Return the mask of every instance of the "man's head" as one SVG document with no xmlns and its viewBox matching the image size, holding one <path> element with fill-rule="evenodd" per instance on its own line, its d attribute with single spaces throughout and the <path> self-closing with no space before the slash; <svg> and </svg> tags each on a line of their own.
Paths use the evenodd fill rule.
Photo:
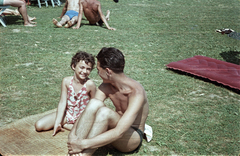
<svg viewBox="0 0 240 156">
<path fill-rule="evenodd" d="M 106 47 L 102 48 L 96 57 L 99 63 L 100 63 L 100 67 L 104 69 L 108 68 L 112 70 L 113 72 L 118 73 L 122 73 L 124 69 L 125 63 L 124 55 L 123 55 L 121 51 L 115 48 L 111 47 L 107 48 Z"/>
<path fill-rule="evenodd" d="M 78 51 L 72 58 L 71 65 L 70 65 L 72 69 L 74 67 L 75 68 L 77 64 L 81 61 L 83 61 L 87 64 L 91 63 L 89 64 L 91 64 L 91 68 L 93 69 L 95 64 L 95 60 L 93 56 L 90 54 L 82 51 Z"/>
</svg>

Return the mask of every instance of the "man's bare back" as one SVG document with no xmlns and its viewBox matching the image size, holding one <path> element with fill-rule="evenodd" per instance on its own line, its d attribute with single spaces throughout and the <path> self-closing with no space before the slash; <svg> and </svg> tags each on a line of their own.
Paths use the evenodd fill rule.
<svg viewBox="0 0 240 156">
<path fill-rule="evenodd" d="M 72 10 L 77 11 L 75 12 L 79 12 L 79 0 L 67 0 L 68 5 L 67 6 L 67 11 Z"/>
<path fill-rule="evenodd" d="M 96 0 L 81 0 L 80 2 L 83 6 L 83 11 L 85 16 L 91 25 L 92 24 L 96 24 L 96 22 L 97 22 L 101 19 L 100 15 L 98 11 L 98 8 L 100 4 L 100 2 Z"/>
</svg>

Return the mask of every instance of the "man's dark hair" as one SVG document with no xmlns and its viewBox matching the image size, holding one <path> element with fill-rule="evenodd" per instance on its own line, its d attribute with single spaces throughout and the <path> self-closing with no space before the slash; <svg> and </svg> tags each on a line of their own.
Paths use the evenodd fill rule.
<svg viewBox="0 0 240 156">
<path fill-rule="evenodd" d="M 104 47 L 100 50 L 100 51 L 96 57 L 98 60 L 100 64 L 100 68 L 101 67 L 104 69 L 108 68 L 112 70 L 113 72 L 118 73 L 122 73 L 124 69 L 125 63 L 125 61 L 123 53 L 119 50 L 115 48 L 111 47 L 108 48 Z"/>
<path fill-rule="evenodd" d="M 91 68 L 93 69 L 95 64 L 95 60 L 93 56 L 93 55 L 90 54 L 82 51 L 78 51 L 72 58 L 71 65 L 70 65 L 72 68 L 72 64 L 75 68 L 77 64 L 77 63 L 82 60 L 83 62 L 84 60 L 86 64 L 91 63 L 92 67 Z"/>
</svg>

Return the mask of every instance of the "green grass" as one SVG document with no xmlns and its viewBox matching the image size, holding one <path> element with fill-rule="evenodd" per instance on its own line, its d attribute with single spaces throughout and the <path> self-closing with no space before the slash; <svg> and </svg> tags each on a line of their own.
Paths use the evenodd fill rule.
<svg viewBox="0 0 240 156">
<path fill-rule="evenodd" d="M 7 16 L 7 27 L 0 27 L 1 40 L 0 45 L 1 55 L 0 59 L 1 73 L 0 85 L 1 89 L 0 120 L 0 127 L 27 116 L 40 113 L 56 108 L 59 100 L 61 83 L 62 78 L 73 74 L 69 65 L 71 58 L 79 49 L 96 55 L 102 47 L 115 47 L 121 50 L 126 56 L 126 66 L 125 71 L 128 76 L 140 82 L 144 87 L 147 93 L 150 105 L 150 111 L 147 123 L 153 127 L 154 137 L 150 143 L 144 142 L 138 154 L 147 155 L 170 155 L 174 154 L 181 155 L 238 155 L 240 139 L 239 133 L 240 99 L 239 91 L 231 89 L 222 85 L 184 73 L 168 70 L 165 65 L 171 62 L 199 55 L 205 56 L 233 63 L 238 65 L 240 54 L 240 41 L 232 39 L 224 35 L 215 33 L 215 29 L 224 28 L 231 28 L 240 33 L 240 0 L 234 0 L 157 0 L 140 0 L 122 1 L 115 3 L 109 0 L 101 0 L 103 12 L 111 11 L 109 25 L 118 30 L 112 32 L 105 27 L 90 26 L 86 20 L 82 20 L 83 26 L 77 30 L 61 28 L 55 28 L 52 23 L 52 19 L 60 16 L 63 7 L 52 8 L 50 3 L 48 9 L 43 5 L 40 10 L 35 4 L 28 7 L 28 15 L 37 17 L 37 28 L 24 27 L 22 19 L 15 16 Z M 99 86 L 101 80 L 94 68 L 90 76 Z"/>
</svg>

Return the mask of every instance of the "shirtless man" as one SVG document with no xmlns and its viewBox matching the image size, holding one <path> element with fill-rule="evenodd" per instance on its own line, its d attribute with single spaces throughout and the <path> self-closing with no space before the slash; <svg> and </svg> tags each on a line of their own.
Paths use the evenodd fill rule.
<svg viewBox="0 0 240 156">
<path fill-rule="evenodd" d="M 54 17 L 53 20 L 53 24 L 57 26 L 57 27 L 61 27 L 65 24 L 67 24 L 63 27 L 68 28 L 77 23 L 79 10 L 79 0 L 66 0 L 66 2 L 63 8 L 61 16 L 60 15 L 61 20 L 59 23 Z"/>
<path fill-rule="evenodd" d="M 72 28 L 77 29 L 81 28 L 80 27 L 83 14 L 83 12 L 85 16 L 89 22 L 89 24 L 93 25 L 97 24 L 101 26 L 104 22 L 106 26 L 109 30 L 117 30 L 114 28 L 110 27 L 108 23 L 107 24 L 107 20 L 109 20 L 110 11 L 108 9 L 106 17 L 103 14 L 101 8 L 100 2 L 96 0 L 78 0 L 80 1 L 79 8 L 79 13 L 77 25 L 74 27 Z"/>
<path fill-rule="evenodd" d="M 18 10 L 22 17 L 24 21 L 24 26 L 26 26 L 33 27 L 37 25 L 32 25 L 37 23 L 32 21 L 33 20 L 37 18 L 35 18 L 31 20 L 27 13 L 26 4 L 25 0 L 0 0 L 0 5 L 6 6 L 7 5 L 13 6 L 14 7 L 18 7 Z"/>
<path fill-rule="evenodd" d="M 82 114 L 77 120 L 69 134 L 68 145 L 69 155 L 73 154 L 82 155 L 92 155 L 98 147 L 101 147 L 105 145 L 110 144 L 119 151 L 124 152 L 133 152 L 138 151 L 141 145 L 145 123 L 149 112 L 149 106 L 146 93 L 142 85 L 136 81 L 126 76 L 123 71 L 125 63 L 124 56 L 118 49 L 112 48 L 102 48 L 97 57 L 98 60 L 97 65 L 98 75 L 102 78 L 103 82 L 99 87 L 94 99 L 91 100 Z M 110 98 L 115 107 L 115 111 L 105 106 L 104 101 L 106 98 Z"/>
</svg>

